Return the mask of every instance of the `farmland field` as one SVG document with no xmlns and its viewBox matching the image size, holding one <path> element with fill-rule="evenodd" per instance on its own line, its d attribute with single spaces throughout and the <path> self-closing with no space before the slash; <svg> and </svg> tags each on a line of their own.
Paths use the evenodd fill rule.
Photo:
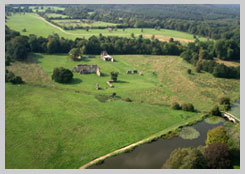
<svg viewBox="0 0 245 174">
<path fill-rule="evenodd" d="M 52 20 L 53 22 L 58 24 L 62 26 L 70 27 L 71 26 L 76 27 L 74 26 L 89 27 L 97 27 L 101 26 L 102 27 L 111 26 L 115 26 L 118 24 L 104 22 L 100 21 L 95 21 L 87 22 L 75 19 L 71 19 L 69 20 Z"/>
<path fill-rule="evenodd" d="M 217 98 L 225 92 L 234 100 L 239 97 L 239 80 L 218 79 L 207 73 L 187 75 L 186 70 L 193 67 L 176 56 L 124 55 L 113 55 L 117 62 L 105 62 L 98 56 L 78 62 L 74 62 L 65 55 L 31 54 L 26 62 L 14 62 L 8 69 L 21 76 L 27 84 L 21 85 L 6 84 L 6 168 L 77 168 L 90 161 L 100 156 L 140 140 L 165 129 L 184 124 L 189 121 L 200 117 L 203 113 L 196 113 L 172 110 L 169 105 L 172 101 L 185 102 L 191 102 L 200 112 L 209 111 L 213 104 L 218 102 Z M 74 82 L 65 85 L 56 83 L 51 80 L 52 68 L 62 66 L 70 69 L 79 64 L 97 64 L 104 76 L 100 77 L 93 74 L 80 75 L 74 72 Z M 111 79 L 109 75 L 111 71 L 120 72 L 118 82 L 113 84 L 116 88 L 107 88 L 106 81 Z M 107 101 L 103 99 L 114 91 L 119 97 L 115 100 Z M 127 75 L 125 71 L 134 69 L 141 71 L 143 76 L 136 74 Z M 125 102 L 122 98 L 129 97 L 134 102 Z M 102 90 L 94 89 L 98 82 Z"/>
<path fill-rule="evenodd" d="M 68 18 L 70 17 L 65 15 L 53 13 L 46 13 L 45 15 L 49 18 Z"/>
<path fill-rule="evenodd" d="M 141 34 L 146 38 L 151 38 L 153 34 L 157 38 L 162 41 L 168 41 L 172 36 L 175 40 L 179 40 L 181 42 L 189 42 L 194 40 L 193 36 L 192 34 L 176 31 L 175 30 L 161 29 L 160 31 L 153 29 L 148 28 L 144 28 L 142 33 L 140 28 L 129 28 L 124 30 L 122 29 L 117 29 L 117 31 L 109 31 L 106 29 L 90 29 L 88 32 L 84 29 L 72 30 L 66 31 L 57 27 L 53 26 L 41 19 L 38 15 L 31 13 L 24 14 L 16 14 L 9 16 L 6 25 L 12 29 L 18 31 L 23 35 L 36 34 L 34 35 L 46 37 L 55 33 L 62 37 L 70 39 L 74 39 L 78 37 L 83 37 L 88 38 L 93 35 L 97 36 L 101 33 L 105 36 L 111 36 L 130 37 L 133 32 L 137 38 Z M 199 40 L 206 40 L 206 38 L 200 37 Z M 25 32 L 21 31 L 25 28 L 27 31 Z"/>
</svg>

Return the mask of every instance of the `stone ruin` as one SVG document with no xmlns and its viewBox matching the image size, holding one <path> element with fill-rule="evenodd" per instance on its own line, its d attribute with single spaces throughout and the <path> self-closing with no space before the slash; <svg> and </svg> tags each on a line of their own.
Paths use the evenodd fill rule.
<svg viewBox="0 0 245 174">
<path fill-rule="evenodd" d="M 96 65 L 92 65 L 80 64 L 78 65 L 71 70 L 77 72 L 81 74 L 86 74 L 95 73 L 99 76 L 101 76 L 100 70 L 98 66 Z"/>
<path fill-rule="evenodd" d="M 114 62 L 114 58 L 111 56 L 105 51 L 104 50 L 101 54 L 101 58 L 105 61 L 109 61 Z"/>
<path fill-rule="evenodd" d="M 137 70 L 129 70 L 125 73 L 128 74 L 137 74 L 142 75 L 142 72 L 140 72 Z"/>
</svg>

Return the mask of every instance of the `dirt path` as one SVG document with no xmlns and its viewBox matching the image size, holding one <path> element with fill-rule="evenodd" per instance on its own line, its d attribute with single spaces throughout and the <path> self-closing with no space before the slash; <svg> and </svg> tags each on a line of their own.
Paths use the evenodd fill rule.
<svg viewBox="0 0 245 174">
<path fill-rule="evenodd" d="M 76 36 L 84 36 L 84 34 L 80 34 L 70 33 L 59 27 L 49 22 L 42 17 L 40 16 L 35 16 L 38 18 L 48 24 L 57 29 L 66 34 Z"/>
</svg>

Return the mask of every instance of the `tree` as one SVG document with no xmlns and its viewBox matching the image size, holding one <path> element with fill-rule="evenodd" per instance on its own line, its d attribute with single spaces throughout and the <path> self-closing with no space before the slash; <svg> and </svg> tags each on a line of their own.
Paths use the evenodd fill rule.
<svg viewBox="0 0 245 174">
<path fill-rule="evenodd" d="M 221 97 L 220 99 L 219 97 L 219 102 L 221 105 L 226 104 L 230 104 L 230 98 L 228 97 Z"/>
<path fill-rule="evenodd" d="M 204 157 L 200 151 L 198 149 L 194 148 L 177 148 L 179 149 L 175 149 L 171 154 L 169 158 L 165 163 L 162 168 L 169 169 L 202 169 L 206 167 L 206 162 Z"/>
<path fill-rule="evenodd" d="M 174 102 L 171 104 L 171 108 L 176 110 L 180 110 L 181 108 L 182 107 L 178 104 L 180 103 Z"/>
<path fill-rule="evenodd" d="M 72 48 L 69 53 L 69 57 L 73 60 L 77 60 L 78 57 L 81 56 L 81 53 L 79 48 Z"/>
<path fill-rule="evenodd" d="M 51 37 L 48 39 L 47 48 L 47 52 L 50 53 L 55 53 L 59 52 L 59 39 L 55 37 L 51 36 L 53 37 Z"/>
<path fill-rule="evenodd" d="M 185 103 L 183 104 L 182 104 L 181 108 L 183 109 L 181 110 L 193 112 L 195 111 L 194 106 L 190 103 Z"/>
<path fill-rule="evenodd" d="M 58 68 L 54 68 L 52 76 L 52 79 L 56 81 L 56 82 L 63 83 L 68 83 L 72 81 L 73 77 L 73 73 L 68 69 L 66 69 L 62 67 Z"/>
<path fill-rule="evenodd" d="M 191 74 L 192 70 L 191 72 L 191 69 L 188 69 L 187 72 L 189 74 Z"/>
<path fill-rule="evenodd" d="M 218 127 L 212 129 L 208 131 L 207 136 L 206 143 L 205 141 L 206 145 L 212 144 L 218 142 L 225 144 L 227 143 L 228 139 L 228 137 L 226 129 L 222 126 L 218 126 Z"/>
<path fill-rule="evenodd" d="M 11 82 L 13 84 L 20 84 L 24 83 L 21 77 L 19 76 L 14 76 L 16 75 L 12 72 L 7 70 L 5 72 L 5 82 Z"/>
<path fill-rule="evenodd" d="M 115 83 L 117 81 L 118 75 L 120 73 L 116 72 L 111 72 L 111 78 Z"/>
<path fill-rule="evenodd" d="M 230 157 L 230 152 L 227 146 L 226 145 L 219 142 L 216 143 L 211 144 L 210 143 L 206 149 L 205 148 L 204 155 L 207 162 L 207 167 L 210 169 L 228 169 L 232 168 L 232 165 Z"/>
<path fill-rule="evenodd" d="M 216 106 L 218 105 L 214 106 L 212 110 L 209 112 L 214 116 L 221 116 L 221 113 L 218 106 Z"/>
</svg>

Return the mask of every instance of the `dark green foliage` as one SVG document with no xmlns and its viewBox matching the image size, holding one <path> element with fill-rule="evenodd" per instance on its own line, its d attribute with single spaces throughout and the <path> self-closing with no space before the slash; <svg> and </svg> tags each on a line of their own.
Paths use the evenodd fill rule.
<svg viewBox="0 0 245 174">
<path fill-rule="evenodd" d="M 188 69 L 187 72 L 189 74 L 191 74 L 192 70 L 190 69 Z"/>
<path fill-rule="evenodd" d="M 13 72 L 6 70 L 5 75 L 5 82 L 10 82 L 15 78 L 15 74 Z"/>
<path fill-rule="evenodd" d="M 219 97 L 219 102 L 221 105 L 226 104 L 230 104 L 230 98 L 228 97 L 221 97 L 220 99 Z"/>
<path fill-rule="evenodd" d="M 211 111 L 210 113 L 214 116 L 221 116 L 221 113 L 218 106 L 217 105 L 215 106 L 214 107 Z"/>
<path fill-rule="evenodd" d="M 8 42 L 6 44 L 6 51 L 9 56 L 11 59 L 16 60 L 25 60 L 27 57 L 28 53 L 30 50 L 28 42 L 28 37 L 24 36 L 17 36 L 13 38 Z"/>
<path fill-rule="evenodd" d="M 72 81 L 73 77 L 73 73 L 68 69 L 66 69 L 62 67 L 58 68 L 56 68 L 53 70 L 52 79 L 56 81 L 56 82 L 63 83 L 68 83 Z"/>
<path fill-rule="evenodd" d="M 204 157 L 200 151 L 198 149 L 194 148 L 177 148 L 179 149 L 175 149 L 171 154 L 169 158 L 165 163 L 162 168 L 167 169 L 202 169 L 206 167 L 206 162 Z"/>
<path fill-rule="evenodd" d="M 209 144 L 207 148 L 205 149 L 204 154 L 207 164 L 207 168 L 212 169 L 228 169 L 232 168 L 230 154 L 230 152 L 227 146 L 226 145 L 219 142 L 217 143 Z"/>
<path fill-rule="evenodd" d="M 182 110 L 186 111 L 193 112 L 195 111 L 194 106 L 190 103 L 185 103 L 181 105 Z"/>
<path fill-rule="evenodd" d="M 81 56 L 81 53 L 79 48 L 72 48 L 69 53 L 69 57 L 73 60 L 77 60 L 78 57 Z"/>
<path fill-rule="evenodd" d="M 223 126 L 219 126 L 217 127 L 212 129 L 208 131 L 207 136 L 206 145 L 207 145 L 219 142 L 225 144 L 227 144 L 228 138 L 227 131 Z"/>
<path fill-rule="evenodd" d="M 21 77 L 19 76 L 14 76 L 16 75 L 12 72 L 7 70 L 5 72 L 5 82 L 11 82 L 13 84 L 20 84 L 24 83 Z"/>
<path fill-rule="evenodd" d="M 111 72 L 111 79 L 115 82 L 116 82 L 119 74 L 118 72 Z"/>
<path fill-rule="evenodd" d="M 180 103 L 174 102 L 171 104 L 171 108 L 176 110 L 180 110 L 181 108 L 182 107 L 178 104 Z"/>
<path fill-rule="evenodd" d="M 27 30 L 25 28 L 21 31 L 26 32 L 27 32 Z"/>
</svg>

